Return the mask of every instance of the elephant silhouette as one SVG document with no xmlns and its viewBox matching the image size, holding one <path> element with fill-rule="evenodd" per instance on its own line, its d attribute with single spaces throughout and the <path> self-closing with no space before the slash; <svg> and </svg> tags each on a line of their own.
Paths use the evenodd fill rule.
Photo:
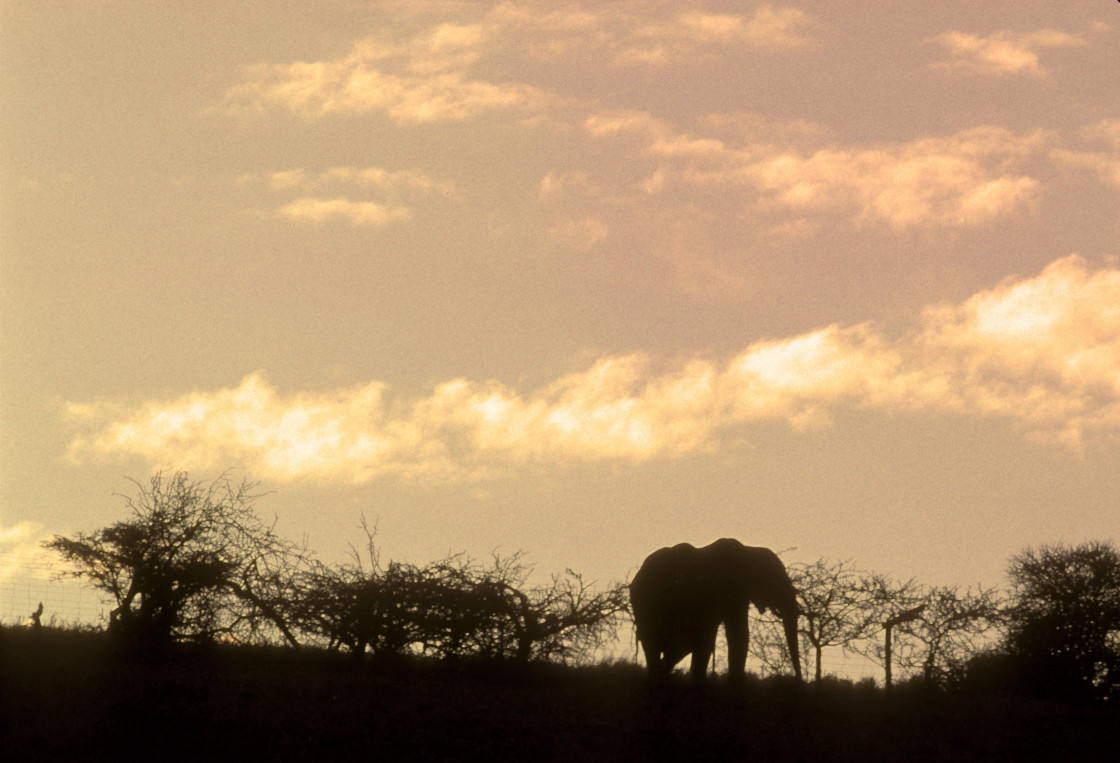
<svg viewBox="0 0 1120 763">
<path fill-rule="evenodd" d="M 781 560 L 769 548 L 745 546 L 736 539 L 723 538 L 701 548 L 685 543 L 659 549 L 647 557 L 631 582 L 629 588 L 637 636 L 651 674 L 668 674 L 688 653 L 692 655 L 690 671 L 694 678 L 703 678 L 714 649 L 719 625 L 724 624 L 728 647 L 728 669 L 733 678 L 744 676 L 749 642 L 748 610 L 751 603 L 764 612 L 769 610 L 781 618 L 794 671 L 799 681 L 802 677 L 798 645 L 798 607 L 795 590 Z"/>
</svg>

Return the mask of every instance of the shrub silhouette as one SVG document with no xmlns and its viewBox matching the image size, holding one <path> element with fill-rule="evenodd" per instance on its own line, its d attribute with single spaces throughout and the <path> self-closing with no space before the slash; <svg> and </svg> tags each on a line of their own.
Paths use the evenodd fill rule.
<svg viewBox="0 0 1120 763">
<path fill-rule="evenodd" d="M 1068 699 L 1114 698 L 1120 688 L 1120 553 L 1108 542 L 1089 542 L 1077 546 L 1049 545 L 1023 551 L 1012 559 L 1009 571 L 1013 604 L 1008 612 L 1009 620 L 1006 649 L 1012 658 L 1019 685 L 1038 693 Z"/>
<path fill-rule="evenodd" d="M 444 658 L 472 657 L 530 659 L 574 659 L 590 652 L 612 637 L 625 609 L 625 590 L 621 585 L 598 593 L 572 570 L 553 577 L 549 586 L 527 586 L 530 570 L 519 553 L 505 558 L 496 555 L 487 567 L 463 555 L 454 555 L 422 567 L 397 561 L 381 565 L 368 530 L 367 560 L 355 552 L 352 562 L 336 566 L 317 563 L 301 576 L 296 604 L 298 628 L 334 648 L 345 646 L 359 657 L 368 650 L 379 655 L 419 654 Z"/>
</svg>

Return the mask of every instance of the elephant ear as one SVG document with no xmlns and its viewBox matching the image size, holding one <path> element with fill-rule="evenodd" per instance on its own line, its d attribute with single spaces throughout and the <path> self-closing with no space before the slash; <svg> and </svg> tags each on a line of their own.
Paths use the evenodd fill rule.
<svg viewBox="0 0 1120 763">
<path fill-rule="evenodd" d="M 761 612 L 770 612 L 781 617 L 798 612 L 796 592 L 781 561 L 774 555 L 771 562 L 761 567 L 758 571 L 758 585 L 755 592 L 757 595 L 751 599 Z"/>
</svg>

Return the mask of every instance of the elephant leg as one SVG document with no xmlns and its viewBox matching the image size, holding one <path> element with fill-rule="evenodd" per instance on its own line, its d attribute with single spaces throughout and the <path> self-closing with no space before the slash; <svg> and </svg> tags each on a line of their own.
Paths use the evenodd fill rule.
<svg viewBox="0 0 1120 763">
<path fill-rule="evenodd" d="M 730 676 L 741 678 L 745 675 L 745 667 L 749 645 L 749 625 L 747 612 L 745 610 L 741 613 L 736 613 L 724 623 L 728 646 L 728 672 Z"/>
<path fill-rule="evenodd" d="M 709 663 L 714 653 L 715 642 L 718 629 L 718 625 L 709 632 L 705 632 L 693 645 L 692 657 L 690 671 L 693 678 L 702 679 L 706 676 Z"/>
<path fill-rule="evenodd" d="M 709 648 L 695 650 L 692 656 L 690 670 L 691 676 L 696 679 L 704 679 L 707 673 L 708 664 L 711 659 L 712 653 Z"/>
<path fill-rule="evenodd" d="M 664 668 L 666 673 L 671 672 L 675 666 L 689 654 L 689 649 L 685 647 L 677 646 L 671 648 L 664 653 Z"/>
<path fill-rule="evenodd" d="M 642 641 L 642 646 L 648 669 L 651 674 L 660 674 L 668 672 L 667 660 L 663 660 L 661 651 Z"/>
</svg>

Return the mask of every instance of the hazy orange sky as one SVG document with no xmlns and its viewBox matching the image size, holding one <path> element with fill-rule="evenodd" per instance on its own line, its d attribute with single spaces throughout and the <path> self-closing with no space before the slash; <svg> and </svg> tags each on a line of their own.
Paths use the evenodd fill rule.
<svg viewBox="0 0 1120 763">
<path fill-rule="evenodd" d="M 781 551 L 788 562 L 833 558 L 920 582 L 1001 585 L 1008 557 L 1031 543 L 1116 538 L 1120 474 L 1120 4 L 1106 0 L 987 2 L 348 2 L 27 2 L 0 4 L 0 214 L 0 432 L 0 553 L 26 553 L 45 535 L 94 529 L 125 517 L 119 497 L 157 469 L 261 480 L 260 512 L 334 562 L 361 538 L 360 515 L 377 522 L 383 557 L 423 563 L 452 552 L 524 551 L 542 574 L 571 567 L 601 582 L 626 579 L 655 547 L 732 536 Z"/>
</svg>

